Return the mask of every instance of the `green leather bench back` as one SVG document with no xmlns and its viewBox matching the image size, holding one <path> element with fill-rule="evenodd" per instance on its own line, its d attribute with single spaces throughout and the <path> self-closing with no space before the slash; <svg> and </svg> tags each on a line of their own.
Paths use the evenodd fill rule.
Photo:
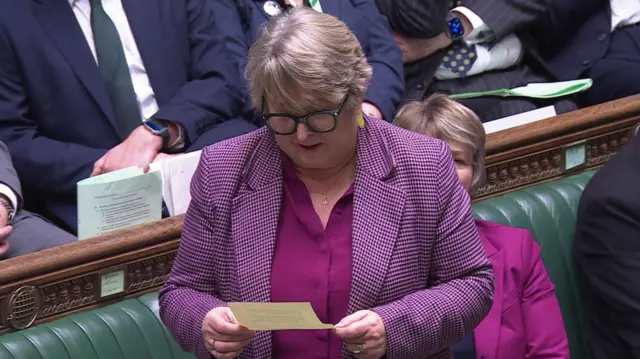
<svg viewBox="0 0 640 359">
<path fill-rule="evenodd" d="M 0 337 L 0 359 L 194 359 L 191 355 L 183 353 L 159 319 L 157 294 L 150 294 L 136 299 L 125 300 L 119 303 L 91 311 L 76 314 L 32 328 Z M 593 172 L 583 174 L 489 199 L 473 205 L 474 215 L 480 218 L 530 230 L 542 248 L 542 256 L 551 278 L 556 285 L 556 293 L 559 300 L 569 338 L 572 359 L 589 359 L 590 352 L 585 333 L 586 321 L 577 278 L 571 255 L 572 239 L 578 202 L 582 191 Z"/>
<path fill-rule="evenodd" d="M 587 322 L 578 279 L 572 256 L 572 244 L 579 200 L 585 186 L 595 172 L 591 171 L 560 180 L 543 184 L 482 201 L 473 206 L 474 215 L 482 219 L 529 230 L 540 245 L 543 261 L 552 281 L 556 286 L 556 295 L 559 301 L 569 339 L 571 359 L 591 359 L 591 351 L 587 337 Z"/>
<path fill-rule="evenodd" d="M 183 352 L 159 319 L 157 294 L 153 293 L 136 299 L 125 300 L 116 304 L 90 311 L 76 314 L 48 323 L 42 324 L 29 329 L 0 336 L 0 358 L 5 359 L 195 359 L 192 355 Z"/>
</svg>

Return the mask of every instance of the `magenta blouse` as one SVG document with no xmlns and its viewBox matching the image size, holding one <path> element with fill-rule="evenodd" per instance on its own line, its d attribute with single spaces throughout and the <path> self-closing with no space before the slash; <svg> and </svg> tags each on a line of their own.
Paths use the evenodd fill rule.
<svg viewBox="0 0 640 359">
<path fill-rule="evenodd" d="M 326 323 L 335 324 L 347 315 L 352 275 L 352 236 L 353 186 L 347 191 L 334 207 L 325 229 L 315 211 L 309 194 L 305 186 L 295 174 L 288 159 L 283 159 L 284 190 L 271 274 L 271 302 L 311 302 L 313 308 L 320 320 Z M 341 359 L 342 342 L 330 329 L 316 331 L 276 331 L 272 333 L 274 359 Z"/>
</svg>

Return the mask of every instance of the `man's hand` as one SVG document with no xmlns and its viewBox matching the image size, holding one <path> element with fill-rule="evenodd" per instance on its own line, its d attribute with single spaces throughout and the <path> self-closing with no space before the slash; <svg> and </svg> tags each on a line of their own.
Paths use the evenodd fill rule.
<svg viewBox="0 0 640 359">
<path fill-rule="evenodd" d="M 162 149 L 162 138 L 152 133 L 143 126 L 138 126 L 129 136 L 125 141 L 110 150 L 94 164 L 94 168 L 91 177 L 116 170 L 132 166 L 145 167 L 155 159 Z"/>
<path fill-rule="evenodd" d="M 362 102 L 362 109 L 363 113 L 370 117 L 372 117 L 382 119 L 382 114 L 380 110 L 374 105 L 370 103 L 366 102 Z"/>
<path fill-rule="evenodd" d="M 410 63 L 426 57 L 441 49 L 443 49 L 451 45 L 452 41 L 444 32 L 434 38 L 423 39 L 406 37 L 397 33 L 393 34 L 396 42 L 402 51 L 404 63 Z"/>
<path fill-rule="evenodd" d="M 5 255 L 8 250 L 10 245 L 6 238 L 10 235 L 12 231 L 12 227 L 9 223 L 9 212 L 4 206 L 0 206 L 0 257 Z M 0 195 L 3 199 L 10 203 L 8 197 L 7 199 L 4 195 Z"/>
<path fill-rule="evenodd" d="M 337 336 L 344 340 L 347 345 L 347 349 L 358 359 L 377 359 L 381 358 L 386 354 L 387 348 L 387 341 L 385 328 L 381 318 L 376 312 L 368 310 L 363 310 L 354 313 L 342 319 L 339 323 L 335 325 L 335 332 Z"/>
</svg>

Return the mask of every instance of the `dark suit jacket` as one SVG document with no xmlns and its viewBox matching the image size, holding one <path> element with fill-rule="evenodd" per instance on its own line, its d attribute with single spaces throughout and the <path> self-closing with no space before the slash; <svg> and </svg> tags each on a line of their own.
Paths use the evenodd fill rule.
<svg viewBox="0 0 640 359">
<path fill-rule="evenodd" d="M 113 110 L 99 71 L 82 31 L 67 0 L 0 0 L 0 138 L 10 149 L 16 169 L 28 193 L 27 204 L 35 202 L 39 210 L 63 223 L 75 233 L 76 226 L 76 183 L 89 175 L 96 160 L 123 140 L 118 134 Z M 154 117 L 180 123 L 186 130 L 188 144 L 219 123 L 237 117 L 244 105 L 238 90 L 241 81 L 226 53 L 208 6 L 210 0 L 123 0 L 123 4 L 160 109 Z"/>
<path fill-rule="evenodd" d="M 574 246 L 576 262 L 582 275 L 585 292 L 584 298 L 590 301 L 590 337 L 596 359 L 621 359 L 640 358 L 640 154 L 640 136 L 636 136 L 595 175 L 584 190 L 579 207 Z"/>
<path fill-rule="evenodd" d="M 358 38 L 373 69 L 373 77 L 365 96 L 365 101 L 370 102 L 378 107 L 382 113 L 385 120 L 390 121 L 403 94 L 404 86 L 402 72 L 402 55 L 400 50 L 394 42 L 391 31 L 386 20 L 378 11 L 373 0 L 322 0 L 321 5 L 324 13 L 331 14 L 346 23 Z M 237 61 L 239 73 L 244 74 L 249 48 L 257 39 L 264 24 L 269 20 L 270 16 L 264 11 L 264 0 L 209 0 L 213 4 L 216 21 L 223 30 L 226 36 L 229 49 Z"/>
<path fill-rule="evenodd" d="M 539 18 L 532 30 L 538 43 L 540 53 L 549 69 L 561 80 L 575 80 L 592 64 L 603 57 L 609 47 L 611 24 L 610 4 L 609 0 L 563 0 L 551 2 L 548 12 Z"/>
</svg>

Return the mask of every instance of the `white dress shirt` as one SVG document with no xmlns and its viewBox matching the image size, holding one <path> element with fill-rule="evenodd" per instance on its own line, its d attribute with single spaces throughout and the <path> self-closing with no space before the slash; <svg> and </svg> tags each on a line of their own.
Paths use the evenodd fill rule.
<svg viewBox="0 0 640 359">
<path fill-rule="evenodd" d="M 524 53 L 522 43 L 515 34 L 510 34 L 494 45 L 490 47 L 487 43 L 493 41 L 495 37 L 492 31 L 486 23 L 476 14 L 471 10 L 460 5 L 452 10 L 463 14 L 469 21 L 473 28 L 472 32 L 464 35 L 463 41 L 470 46 L 475 46 L 477 57 L 467 76 L 471 76 L 486 72 L 493 70 L 504 69 L 514 66 L 520 62 Z M 434 76 L 439 80 L 447 80 L 459 78 L 460 77 L 448 69 L 441 65 Z"/>
<path fill-rule="evenodd" d="M 0 193 L 8 198 L 12 205 L 14 210 L 13 215 L 10 219 L 12 219 L 15 215 L 18 210 L 18 203 L 17 196 L 13 190 L 8 186 L 3 183 L 0 183 Z"/>
<path fill-rule="evenodd" d="M 613 31 L 619 27 L 640 23 L 640 0 L 610 0 L 611 14 L 612 19 L 611 24 L 612 25 L 611 30 Z"/>
<path fill-rule="evenodd" d="M 141 57 L 122 4 L 121 0 L 102 0 L 102 4 L 105 11 L 116 27 L 121 41 L 123 45 L 125 57 L 127 62 L 133 85 L 140 106 L 141 116 L 141 123 L 155 114 L 159 108 Z M 97 58 L 91 23 L 91 6 L 89 0 L 68 0 L 72 8 L 76 18 L 84 34 L 88 44 L 97 63 Z"/>
</svg>

